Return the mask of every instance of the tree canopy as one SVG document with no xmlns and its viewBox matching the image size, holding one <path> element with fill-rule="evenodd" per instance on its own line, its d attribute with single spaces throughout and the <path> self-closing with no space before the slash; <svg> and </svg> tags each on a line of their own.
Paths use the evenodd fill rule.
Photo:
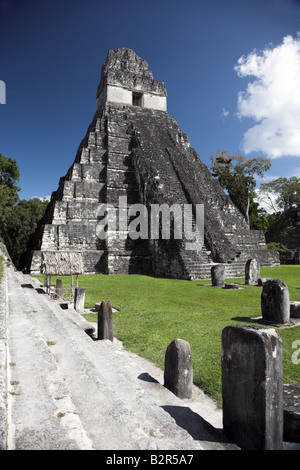
<svg viewBox="0 0 300 470">
<path fill-rule="evenodd" d="M 20 200 L 15 206 L 10 220 L 7 226 L 7 232 L 5 235 L 5 244 L 16 266 L 19 267 L 19 263 L 22 255 L 27 249 L 27 245 L 30 237 L 34 232 L 38 222 L 42 217 L 48 204 L 48 200 L 42 200 L 38 198 L 33 198 L 29 200 Z"/>
<path fill-rule="evenodd" d="M 7 248 L 14 263 L 18 267 L 19 262 L 22 252 L 26 251 L 28 241 L 30 236 L 34 231 L 46 208 L 48 201 L 42 200 L 38 198 L 33 198 L 29 200 L 20 200 L 18 193 L 20 189 L 17 185 L 19 178 L 19 169 L 15 159 L 7 158 L 0 154 L 0 236 Z"/>
<path fill-rule="evenodd" d="M 19 178 L 19 169 L 17 163 L 15 159 L 7 158 L 0 153 L 0 237 L 3 238 L 5 233 L 7 229 L 7 225 L 13 213 L 13 206 L 17 203 L 19 198 L 18 193 L 20 189 L 17 185 Z"/>
<path fill-rule="evenodd" d="M 256 184 L 255 175 L 263 177 L 265 172 L 271 168 L 271 162 L 268 158 L 259 157 L 251 159 L 247 159 L 242 155 L 238 154 L 234 155 L 229 155 L 227 151 L 218 150 L 214 156 L 211 156 L 211 172 L 218 180 L 221 185 L 228 193 L 232 201 L 244 216 L 246 221 L 249 226 L 251 225 L 251 214 L 253 221 L 257 218 L 258 205 L 255 201 L 255 190 Z"/>
<path fill-rule="evenodd" d="M 293 208 L 300 208 L 300 178 L 293 176 L 289 178 L 281 177 L 277 178 L 270 182 L 261 184 L 260 189 L 261 192 L 264 197 L 276 211 L 277 208 L 282 211 L 286 211 Z M 274 207 L 272 196 L 275 196 L 275 202 L 276 206 Z"/>
</svg>

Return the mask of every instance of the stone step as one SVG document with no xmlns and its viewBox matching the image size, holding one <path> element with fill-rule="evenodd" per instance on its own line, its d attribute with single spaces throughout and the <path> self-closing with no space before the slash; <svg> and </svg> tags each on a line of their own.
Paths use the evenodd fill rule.
<svg viewBox="0 0 300 470">
<path fill-rule="evenodd" d="M 9 390 L 11 394 L 8 400 L 9 418 L 8 423 L 9 435 L 8 442 L 12 450 L 25 449 L 43 449 L 47 448 L 72 450 L 81 449 L 91 449 L 90 441 L 82 427 L 81 423 L 55 358 L 51 352 L 51 341 L 43 332 L 36 320 L 38 312 L 24 292 L 27 287 L 22 287 L 18 282 L 18 277 L 9 272 L 8 284 L 10 289 L 8 305 L 9 315 L 8 319 L 9 371 Z M 63 424 L 59 417 L 68 412 L 68 419 Z M 58 444 L 56 435 L 60 436 Z"/>
<path fill-rule="evenodd" d="M 38 281 L 19 273 L 9 272 L 10 285 L 9 332 L 11 361 L 15 363 L 12 373 L 16 392 L 9 405 L 11 437 L 9 442 L 17 449 L 113 449 L 191 450 L 232 448 L 225 441 L 221 433 L 193 412 L 193 420 L 189 407 L 186 417 L 190 426 L 196 426 L 197 438 L 176 423 L 175 409 L 181 410 L 181 420 L 185 418 L 184 411 L 188 406 L 195 410 L 200 406 L 205 416 L 206 398 L 196 403 L 194 398 L 183 402 L 161 384 L 162 372 L 145 360 L 120 348 L 119 343 L 106 340 L 96 341 L 85 333 L 78 323 L 78 313 L 72 308 L 64 310 L 60 308 L 59 303 L 44 293 Z"/>
<path fill-rule="evenodd" d="M 211 269 L 216 263 L 211 262 L 206 264 L 196 264 L 188 266 L 189 270 L 188 272 L 192 279 L 211 279 Z M 237 277 L 244 276 L 245 270 L 245 263 L 228 264 L 227 262 L 226 267 L 226 277 Z"/>
</svg>

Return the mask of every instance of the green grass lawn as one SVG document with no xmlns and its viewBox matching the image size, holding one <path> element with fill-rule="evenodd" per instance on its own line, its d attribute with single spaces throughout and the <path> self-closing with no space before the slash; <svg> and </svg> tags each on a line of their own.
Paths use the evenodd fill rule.
<svg viewBox="0 0 300 470">
<path fill-rule="evenodd" d="M 168 345 L 174 338 L 180 338 L 189 342 L 191 347 L 195 383 L 221 403 L 221 334 L 224 327 L 231 324 L 250 324 L 249 319 L 261 316 L 260 300 L 262 287 L 242 285 L 243 289 L 235 290 L 212 288 L 209 281 L 189 281 L 159 278 L 137 275 L 88 275 L 79 277 L 79 285 L 86 288 L 85 308 L 93 308 L 95 303 L 105 299 L 110 300 L 119 311 L 114 314 L 114 335 L 123 341 L 124 347 L 152 361 L 163 369 L 165 352 Z M 300 383 L 300 365 L 292 364 L 292 355 L 295 351 L 292 347 L 293 341 L 300 340 L 300 326 L 292 328 L 278 330 L 283 342 L 283 357 L 284 383 Z M 273 268 L 261 268 L 261 277 L 282 278 L 289 286 L 290 300 L 300 301 L 300 266 L 282 266 Z M 96 314 L 88 316 L 89 321 L 96 321 Z M 63 277 L 63 283 L 70 284 L 70 279 Z M 240 278 L 233 281 L 243 283 L 244 279 Z"/>
</svg>

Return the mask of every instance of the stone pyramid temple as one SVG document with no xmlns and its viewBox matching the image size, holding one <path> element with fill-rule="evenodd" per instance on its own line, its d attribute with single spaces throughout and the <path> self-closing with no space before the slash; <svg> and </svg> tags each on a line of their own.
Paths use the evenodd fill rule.
<svg viewBox="0 0 300 470">
<path fill-rule="evenodd" d="M 188 137 L 167 112 L 167 93 L 164 83 L 155 80 L 145 60 L 139 57 L 130 49 L 122 48 L 109 51 L 101 72 L 101 80 L 97 90 L 97 107 L 96 112 L 84 138 L 80 144 L 74 161 L 65 176 L 60 179 L 58 189 L 53 193 L 45 214 L 29 244 L 27 255 L 27 268 L 32 274 L 47 273 L 52 265 L 51 274 L 68 274 L 63 267 L 68 263 L 70 272 L 118 274 L 138 273 L 186 279 L 210 278 L 212 265 L 219 263 L 226 264 L 226 276 L 244 275 L 246 261 L 253 257 L 263 266 L 279 264 L 277 253 L 267 249 L 263 232 L 250 230 L 241 214 L 191 146 Z M 190 209 L 185 215 L 193 236 L 195 249 L 187 249 L 187 236 L 177 237 L 171 235 L 175 222 L 170 211 L 170 237 L 151 236 L 150 230 L 141 230 L 140 236 L 131 236 L 128 229 L 131 222 L 137 220 L 130 208 L 143 206 L 147 210 L 164 205 L 169 208 L 175 204 Z M 124 212 L 126 219 L 115 218 L 116 224 L 106 224 L 106 236 L 98 236 L 104 214 L 100 209 L 106 206 Z M 204 226 L 201 235 L 196 222 L 196 212 L 200 204 L 204 211 Z"/>
</svg>

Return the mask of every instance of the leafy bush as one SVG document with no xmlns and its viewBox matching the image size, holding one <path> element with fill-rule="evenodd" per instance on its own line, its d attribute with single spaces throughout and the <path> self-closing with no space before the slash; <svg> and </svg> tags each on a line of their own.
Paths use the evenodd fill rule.
<svg viewBox="0 0 300 470">
<path fill-rule="evenodd" d="M 267 242 L 267 247 L 270 249 L 276 250 L 277 252 L 282 253 L 286 252 L 288 249 L 279 243 L 275 242 L 269 242 L 268 244 Z"/>
</svg>

